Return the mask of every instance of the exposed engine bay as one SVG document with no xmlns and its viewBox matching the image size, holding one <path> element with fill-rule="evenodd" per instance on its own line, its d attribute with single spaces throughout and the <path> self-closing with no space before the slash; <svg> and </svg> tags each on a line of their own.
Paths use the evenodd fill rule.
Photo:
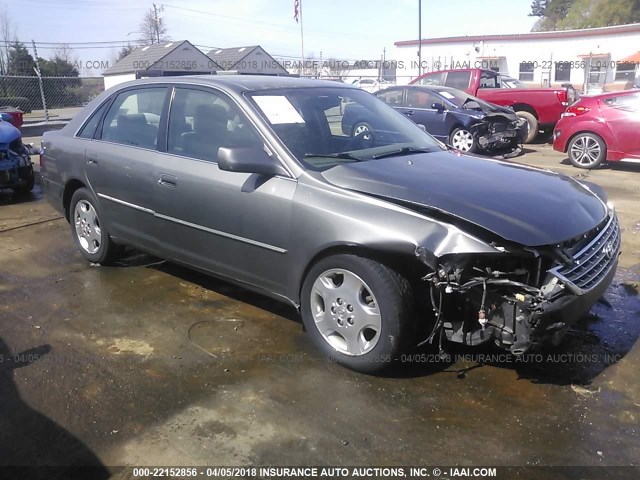
<svg viewBox="0 0 640 480">
<path fill-rule="evenodd" d="M 502 158 L 510 158 L 519 154 L 522 150 L 520 146 L 528 134 L 528 123 L 523 119 L 516 116 L 498 112 L 488 112 L 483 120 L 471 126 L 470 130 L 480 148 L 484 151 L 490 153 L 498 153 L 508 151 Z"/>
<path fill-rule="evenodd" d="M 34 185 L 34 173 L 29 151 L 22 142 L 20 131 L 10 123 L 4 121 L 0 121 L 0 188 L 11 188 L 17 193 L 26 193 L 31 191 Z"/>
<path fill-rule="evenodd" d="M 478 345 L 490 341 L 516 355 L 521 355 L 544 344 L 558 344 L 570 326 L 588 311 L 601 296 L 609 285 L 615 272 L 621 244 L 620 230 L 615 213 L 611 212 L 602 224 L 584 235 L 558 245 L 536 248 L 513 245 L 497 248 L 502 252 L 496 255 L 452 254 L 437 258 L 421 246 L 416 249 L 416 257 L 431 270 L 422 280 L 428 284 L 430 301 L 435 317 L 435 323 L 429 337 L 421 343 L 438 341 L 441 347 L 443 339 L 467 345 Z"/>
</svg>

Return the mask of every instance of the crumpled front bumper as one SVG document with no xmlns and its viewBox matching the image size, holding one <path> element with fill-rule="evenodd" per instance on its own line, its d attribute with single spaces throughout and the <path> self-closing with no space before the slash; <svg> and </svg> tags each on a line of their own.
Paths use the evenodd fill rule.
<svg viewBox="0 0 640 480">
<path fill-rule="evenodd" d="M 25 154 L 21 155 L 4 152 L 0 152 L 1 157 L 0 160 L 0 188 L 9 188 L 19 186 L 27 182 L 32 174 L 33 170 L 32 164 L 29 155 Z"/>
</svg>

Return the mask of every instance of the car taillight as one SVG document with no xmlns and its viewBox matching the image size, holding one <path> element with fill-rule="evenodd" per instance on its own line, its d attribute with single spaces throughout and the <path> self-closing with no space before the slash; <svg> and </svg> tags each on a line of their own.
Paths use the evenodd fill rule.
<svg viewBox="0 0 640 480">
<path fill-rule="evenodd" d="M 589 108 L 581 105 L 573 105 L 569 107 L 568 107 L 565 112 L 560 116 L 565 117 L 573 117 L 582 115 L 589 112 L 590 110 Z"/>
<path fill-rule="evenodd" d="M 555 92 L 558 97 L 559 101 L 565 106 L 568 105 L 568 95 L 566 90 L 561 90 L 563 91 L 557 91 Z"/>
</svg>

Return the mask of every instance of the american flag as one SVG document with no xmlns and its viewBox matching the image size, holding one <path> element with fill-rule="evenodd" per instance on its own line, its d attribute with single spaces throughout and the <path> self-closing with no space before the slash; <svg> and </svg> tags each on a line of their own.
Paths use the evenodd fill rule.
<svg viewBox="0 0 640 480">
<path fill-rule="evenodd" d="M 294 18 L 297 23 L 299 22 L 299 0 L 294 0 Z"/>
</svg>

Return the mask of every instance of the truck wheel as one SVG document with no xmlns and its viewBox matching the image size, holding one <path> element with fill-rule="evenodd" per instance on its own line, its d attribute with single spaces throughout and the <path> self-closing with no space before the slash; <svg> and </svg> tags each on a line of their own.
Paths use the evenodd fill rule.
<svg viewBox="0 0 640 480">
<path fill-rule="evenodd" d="M 101 212 L 92 193 L 87 188 L 80 188 L 74 192 L 70 204 L 70 225 L 74 240 L 83 255 L 88 261 L 105 265 L 111 263 L 121 252 L 120 246 L 113 242 L 105 225 L 101 220 Z"/>
<path fill-rule="evenodd" d="M 408 281 L 398 273 L 375 261 L 362 257 L 344 254 L 325 258 L 312 267 L 305 279 L 301 294 L 301 311 L 304 324 L 313 342 L 328 358 L 354 370 L 365 373 L 379 372 L 389 367 L 403 350 L 408 337 L 413 314 L 413 295 Z"/>
<path fill-rule="evenodd" d="M 599 136 L 589 133 L 581 133 L 572 138 L 567 148 L 568 155 L 571 162 L 575 167 L 585 169 L 591 169 L 596 168 L 601 165 L 606 158 L 606 144 Z"/>
<path fill-rule="evenodd" d="M 537 137 L 538 133 L 539 125 L 538 121 L 533 114 L 526 111 L 517 111 L 516 114 L 517 116 L 526 120 L 528 124 L 528 134 L 523 143 L 530 143 Z"/>
</svg>

